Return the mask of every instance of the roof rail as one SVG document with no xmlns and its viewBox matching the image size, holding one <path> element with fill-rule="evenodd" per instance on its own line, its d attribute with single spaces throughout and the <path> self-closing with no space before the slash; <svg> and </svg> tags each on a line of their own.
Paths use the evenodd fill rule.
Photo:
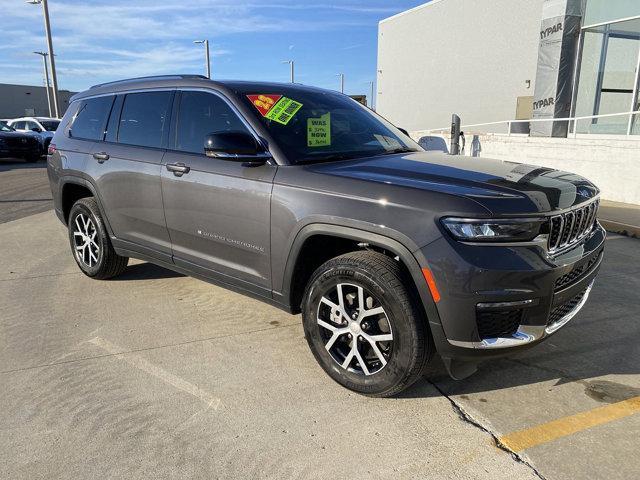
<svg viewBox="0 0 640 480">
<path fill-rule="evenodd" d="M 96 88 L 109 85 L 113 85 L 135 81 L 149 80 L 156 79 L 165 79 L 169 80 L 174 79 L 207 79 L 209 78 L 203 75 L 191 74 L 177 74 L 173 75 L 166 75 L 148 76 L 125 79 L 102 83 L 91 86 L 90 89 Z"/>
</svg>

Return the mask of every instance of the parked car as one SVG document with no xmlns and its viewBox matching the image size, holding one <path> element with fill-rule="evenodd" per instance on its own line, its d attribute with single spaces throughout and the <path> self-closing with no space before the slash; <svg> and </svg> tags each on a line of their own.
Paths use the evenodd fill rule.
<svg viewBox="0 0 640 480">
<path fill-rule="evenodd" d="M 22 158 L 28 162 L 36 162 L 40 157 L 41 150 L 39 142 L 34 136 L 15 131 L 13 128 L 4 123 L 0 122 L 0 158 Z"/>
<path fill-rule="evenodd" d="M 298 85 L 250 82 L 215 82 L 199 76 L 167 76 L 102 84 L 74 96 L 49 149 L 48 172 L 57 215 L 67 227 L 72 255 L 83 273 L 98 280 L 122 274 L 132 256 L 244 292 L 292 313 L 301 313 L 306 339 L 317 361 L 330 377 L 347 388 L 372 396 L 396 395 L 419 378 L 437 351 L 453 378 L 463 378 L 474 372 L 479 361 L 518 352 L 538 344 L 569 322 L 585 304 L 604 255 L 605 232 L 596 219 L 600 190 L 579 175 L 517 163 L 428 152 L 379 115 L 340 93 Z"/>
<path fill-rule="evenodd" d="M 29 132 L 36 135 L 40 143 L 42 154 L 46 154 L 48 147 L 61 120 L 55 118 L 45 117 L 23 117 L 10 120 L 8 124 L 13 127 L 16 131 L 25 132 Z"/>
</svg>

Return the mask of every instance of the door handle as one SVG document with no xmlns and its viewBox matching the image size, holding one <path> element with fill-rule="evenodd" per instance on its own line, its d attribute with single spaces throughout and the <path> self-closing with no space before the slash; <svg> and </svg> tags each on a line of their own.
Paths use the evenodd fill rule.
<svg viewBox="0 0 640 480">
<path fill-rule="evenodd" d="M 93 158 L 97 160 L 99 162 L 97 163 L 102 163 L 110 158 L 110 157 L 107 153 L 103 152 L 95 152 L 97 153 L 93 153 Z"/>
<path fill-rule="evenodd" d="M 190 172 L 190 167 L 187 166 L 183 163 L 175 163 L 171 164 L 167 164 L 166 166 L 167 170 L 173 172 L 175 176 L 179 177 L 186 173 Z"/>
</svg>

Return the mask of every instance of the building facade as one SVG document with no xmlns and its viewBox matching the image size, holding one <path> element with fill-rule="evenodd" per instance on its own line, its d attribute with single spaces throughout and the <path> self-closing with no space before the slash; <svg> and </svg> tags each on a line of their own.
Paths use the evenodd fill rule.
<svg viewBox="0 0 640 480">
<path fill-rule="evenodd" d="M 48 98 L 46 88 L 41 86 L 34 86 L 7 84 L 0 84 L 0 118 L 4 119 L 8 119 L 26 116 L 34 116 L 47 117 L 51 116 L 49 104 L 53 105 L 53 98 Z M 60 115 L 62 116 L 66 110 L 69 104 L 69 99 L 77 92 L 71 92 L 67 90 L 59 90 L 59 101 Z"/>
<path fill-rule="evenodd" d="M 640 63 L 640 0 L 434 0 L 426 4 L 380 21 L 378 36 L 377 110 L 391 121 L 409 130 L 424 130 L 446 127 L 450 122 L 452 113 L 458 114 L 466 125 L 472 124 L 534 118 L 537 122 L 513 123 L 511 132 L 540 136 L 563 137 L 573 133 L 581 134 L 640 135 L 640 117 L 627 113 L 640 109 L 638 94 Z M 552 121 L 548 119 L 611 114 L 621 114 L 572 122 Z M 484 126 L 482 131 L 505 131 L 505 124 Z"/>
</svg>

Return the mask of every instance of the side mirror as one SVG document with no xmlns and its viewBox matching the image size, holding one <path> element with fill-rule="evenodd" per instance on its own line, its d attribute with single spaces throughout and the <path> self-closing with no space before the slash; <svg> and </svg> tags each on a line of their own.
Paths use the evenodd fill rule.
<svg viewBox="0 0 640 480">
<path fill-rule="evenodd" d="M 38 133 L 40 133 L 43 131 L 38 127 L 34 127 L 30 129 L 32 130 L 31 131 Z"/>
<path fill-rule="evenodd" d="M 236 161 L 244 162 L 248 166 L 256 166 L 263 165 L 271 156 L 266 152 L 261 149 L 253 136 L 245 132 L 239 131 L 220 131 L 210 133 L 205 136 L 204 143 L 204 152 L 207 157 Z"/>
</svg>

